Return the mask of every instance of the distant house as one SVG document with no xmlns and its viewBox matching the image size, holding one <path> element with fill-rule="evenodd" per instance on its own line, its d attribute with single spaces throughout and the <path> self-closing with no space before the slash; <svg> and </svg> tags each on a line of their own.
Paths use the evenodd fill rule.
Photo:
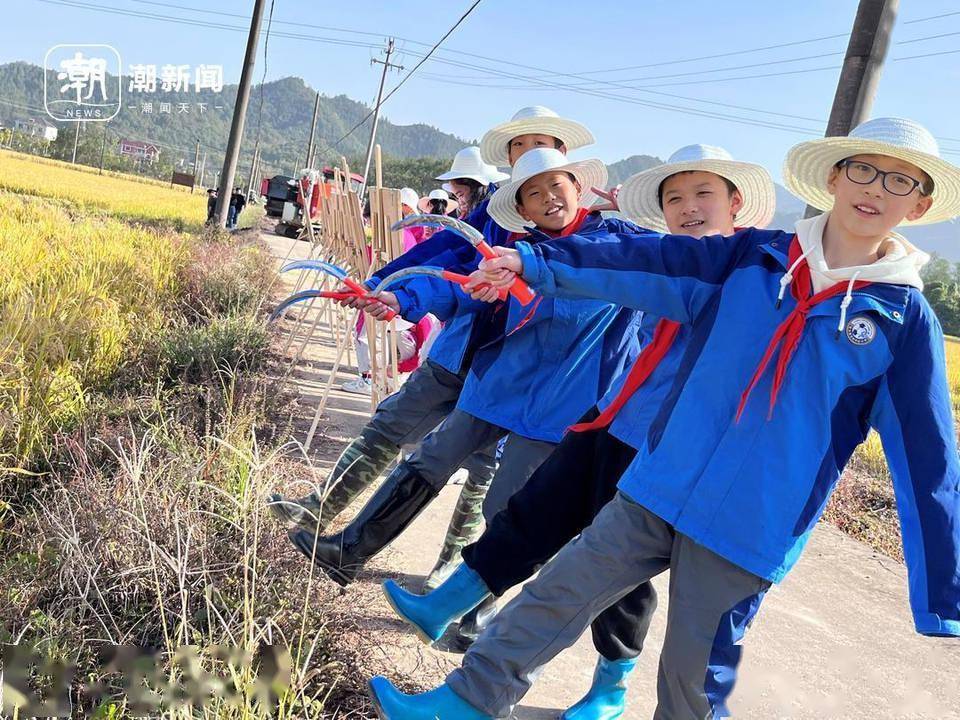
<svg viewBox="0 0 960 720">
<path fill-rule="evenodd" d="M 15 120 L 13 128 L 15 131 L 26 135 L 30 137 L 38 137 L 49 142 L 56 140 L 58 133 L 58 129 L 44 122 L 33 119 L 27 120 Z"/>
<path fill-rule="evenodd" d="M 121 139 L 118 152 L 122 155 L 145 160 L 152 163 L 159 157 L 160 151 L 158 146 L 149 142 Z"/>
</svg>

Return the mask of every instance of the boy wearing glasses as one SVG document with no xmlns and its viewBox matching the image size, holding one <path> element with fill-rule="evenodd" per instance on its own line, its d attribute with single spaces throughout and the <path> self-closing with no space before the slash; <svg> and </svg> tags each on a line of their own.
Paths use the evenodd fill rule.
<svg viewBox="0 0 960 720">
<path fill-rule="evenodd" d="M 692 339 L 674 391 L 663 403 L 616 495 L 578 539 L 564 548 L 486 630 L 441 688 L 415 696 L 403 695 L 382 677 L 371 680 L 371 691 L 381 718 L 473 719 L 506 717 L 528 688 L 542 665 L 575 641 L 596 615 L 638 584 L 668 569 L 671 573 L 668 623 L 659 665 L 657 720 L 725 717 L 742 649 L 739 644 L 769 588 L 783 579 L 797 561 L 850 455 L 873 427 L 880 434 L 896 492 L 915 628 L 923 635 L 960 637 L 960 470 L 940 325 L 922 294 L 919 270 L 929 257 L 909 247 L 892 229 L 899 225 L 937 222 L 960 215 L 960 170 L 940 158 L 936 141 L 925 128 L 909 120 L 887 117 L 862 124 L 849 135 L 802 143 L 789 151 L 783 172 L 787 188 L 825 214 L 798 222 L 796 234 L 744 230 L 729 237 L 586 240 L 575 235 L 531 246 L 521 243 L 482 266 L 490 283 L 506 284 L 518 273 L 543 294 L 602 298 L 692 324 Z"/>
</svg>

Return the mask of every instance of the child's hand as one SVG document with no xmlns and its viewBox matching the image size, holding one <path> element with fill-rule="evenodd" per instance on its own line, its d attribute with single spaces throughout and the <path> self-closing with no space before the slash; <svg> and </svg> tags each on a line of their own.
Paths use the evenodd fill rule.
<svg viewBox="0 0 960 720">
<path fill-rule="evenodd" d="M 598 203 L 589 207 L 590 211 L 619 211 L 618 198 L 619 193 L 622 187 L 622 183 L 607 191 L 594 187 L 591 188 L 592 192 L 601 198 L 607 200 L 607 203 Z"/>
<path fill-rule="evenodd" d="M 483 273 L 485 281 L 497 288 L 509 288 L 515 280 L 516 276 L 522 272 L 522 263 L 518 252 L 511 248 L 497 246 L 492 249 L 499 256 L 495 259 L 480 261 L 479 270 Z"/>
<path fill-rule="evenodd" d="M 470 274 L 470 280 L 464 284 L 463 289 L 475 300 L 492 303 L 501 300 L 500 295 L 497 289 L 489 284 L 486 278 L 486 273 L 481 270 L 476 270 Z"/>
<path fill-rule="evenodd" d="M 361 298 L 355 297 L 346 298 L 346 299 L 334 301 L 341 306 L 354 309 L 361 309 L 363 301 Z M 353 289 L 345 285 L 342 285 L 335 289 L 339 293 L 350 294 L 354 292 Z"/>
<path fill-rule="evenodd" d="M 400 307 L 395 294 L 387 291 L 383 291 L 376 296 L 376 300 L 359 298 L 359 302 L 364 303 L 361 308 L 376 320 L 385 320 L 386 316 L 391 310 L 396 313 L 399 313 Z"/>
</svg>

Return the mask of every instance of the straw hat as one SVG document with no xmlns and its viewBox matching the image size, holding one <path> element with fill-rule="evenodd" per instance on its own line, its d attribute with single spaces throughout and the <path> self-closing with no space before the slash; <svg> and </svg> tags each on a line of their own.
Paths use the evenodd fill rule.
<svg viewBox="0 0 960 720">
<path fill-rule="evenodd" d="M 699 171 L 714 173 L 732 182 L 740 191 L 743 198 L 743 206 L 737 215 L 736 225 L 746 227 L 766 227 L 775 215 L 776 201 L 775 184 L 766 169 L 759 165 L 737 161 L 723 148 L 698 144 L 683 147 L 672 154 L 666 163 L 635 174 L 626 180 L 618 195 L 618 204 L 622 212 L 641 226 L 662 232 L 668 232 L 659 200 L 659 191 L 662 183 L 669 177 L 680 172 Z"/>
<path fill-rule="evenodd" d="M 902 225 L 930 224 L 950 219 L 960 214 L 960 169 L 941 158 L 937 142 L 928 130 L 915 121 L 899 118 L 877 118 L 863 123 L 852 130 L 848 136 L 830 137 L 801 143 L 790 149 L 784 162 L 783 175 L 786 187 L 793 193 L 814 207 L 826 211 L 833 207 L 834 198 L 827 189 L 829 170 L 842 160 L 858 154 L 879 154 L 900 159 L 917 166 L 934 180 L 933 204 L 920 220 L 904 221 Z"/>
<path fill-rule="evenodd" d="M 509 166 L 508 144 L 513 139 L 524 134 L 542 134 L 557 138 L 565 144 L 569 152 L 596 142 L 591 132 L 583 125 L 575 121 L 559 117 L 553 110 L 542 106 L 524 107 L 516 113 L 510 121 L 496 126 L 488 131 L 482 138 L 480 146 L 483 161 L 499 167 Z"/>
<path fill-rule="evenodd" d="M 415 190 L 409 187 L 405 187 L 400 190 L 400 200 L 402 205 L 407 205 L 412 211 L 416 211 L 418 207 L 419 195 Z"/>
<path fill-rule="evenodd" d="M 494 166 L 483 162 L 480 149 L 476 146 L 471 146 L 458 151 L 454 157 L 450 171 L 437 176 L 436 180 L 444 181 L 465 178 L 474 180 L 484 186 L 494 183 L 500 182 L 509 178 L 509 174 L 501 172 Z M 448 192 L 453 192 L 452 188 L 449 183 L 444 183 L 441 188 Z"/>
<path fill-rule="evenodd" d="M 417 206 L 422 213 L 430 213 L 431 209 L 430 205 L 432 200 L 443 200 L 446 204 L 446 213 L 450 213 L 459 206 L 458 202 L 450 197 L 443 189 L 435 189 L 430 192 L 428 196 L 419 199 Z"/>
<path fill-rule="evenodd" d="M 559 171 L 571 173 L 581 185 L 582 190 L 580 206 L 585 208 L 596 198 L 589 188 L 596 186 L 601 188 L 606 184 L 608 175 L 606 167 L 600 160 L 594 159 L 571 162 L 560 150 L 549 148 L 538 148 L 526 152 L 515 164 L 510 182 L 504 184 L 492 195 L 488 209 L 489 214 L 502 228 L 519 233 L 525 232 L 534 224 L 521 217 L 516 206 L 516 193 L 525 182 L 535 176 L 546 172 Z"/>
</svg>

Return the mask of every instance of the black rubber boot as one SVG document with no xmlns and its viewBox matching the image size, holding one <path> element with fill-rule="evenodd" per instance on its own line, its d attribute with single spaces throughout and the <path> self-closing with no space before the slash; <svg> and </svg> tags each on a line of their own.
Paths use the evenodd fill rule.
<svg viewBox="0 0 960 720">
<path fill-rule="evenodd" d="M 465 614 L 457 625 L 453 627 L 447 638 L 441 641 L 442 649 L 456 653 L 465 653 L 473 643 L 482 633 L 496 615 L 498 611 L 497 598 L 491 594 L 472 610 Z"/>
<path fill-rule="evenodd" d="M 355 518 L 343 531 L 335 535 L 319 537 L 304 529 L 292 530 L 287 534 L 292 543 L 338 584 L 345 586 L 351 582 L 369 559 L 381 551 L 401 533 L 439 493 L 439 488 L 435 488 L 405 463 L 401 463 L 388 477 Z"/>
</svg>

